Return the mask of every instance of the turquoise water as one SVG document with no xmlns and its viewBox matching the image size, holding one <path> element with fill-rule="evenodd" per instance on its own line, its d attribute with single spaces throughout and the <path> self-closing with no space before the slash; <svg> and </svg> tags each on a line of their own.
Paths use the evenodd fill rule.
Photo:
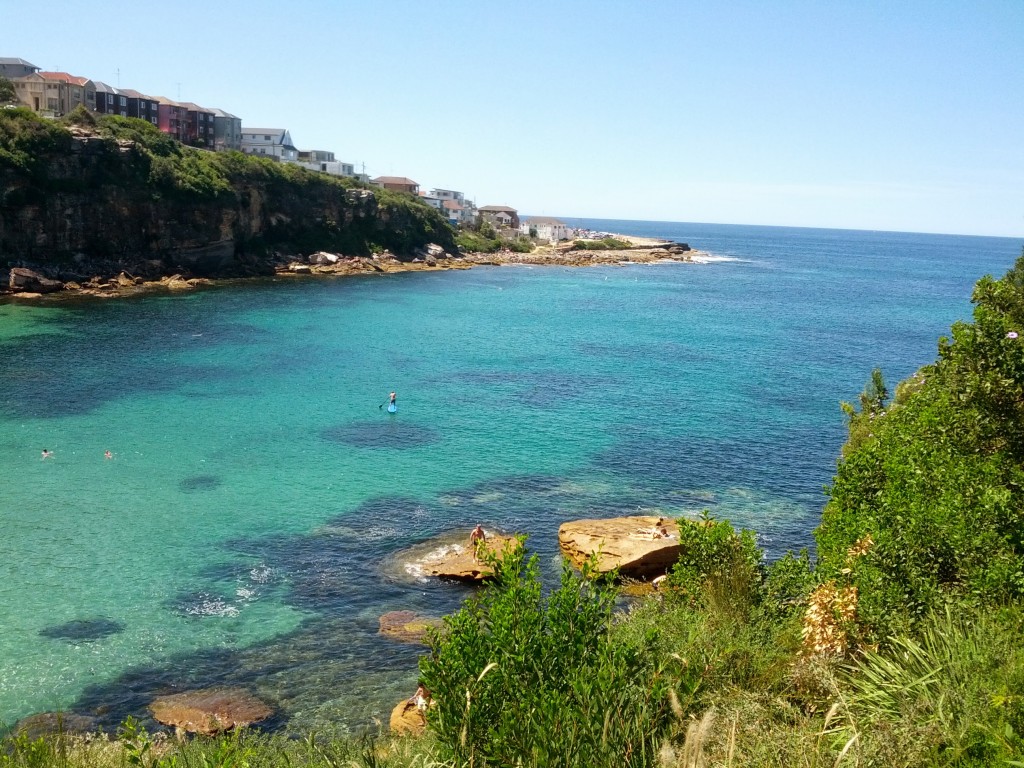
<svg viewBox="0 0 1024 768">
<path fill-rule="evenodd" d="M 809 544 L 845 431 L 837 402 L 855 397 L 876 365 L 892 384 L 935 357 L 936 341 L 955 320 L 970 318 L 970 287 L 983 273 L 1002 275 L 1020 253 L 1020 242 L 1011 239 L 664 223 L 573 221 L 596 229 L 681 239 L 716 256 L 711 262 L 579 269 L 509 267 L 357 278 L 231 284 L 193 294 L 86 303 L 0 306 L 0 623 L 0 723 L 55 707 L 99 715 L 107 726 L 130 714 L 141 717 L 154 694 L 223 682 L 249 686 L 281 712 L 271 727 L 359 728 L 382 718 L 415 687 L 417 648 L 378 637 L 378 615 L 397 608 L 437 614 L 454 609 L 468 593 L 464 587 L 419 581 L 402 551 L 473 526 L 528 533 L 549 575 L 558 571 L 555 531 L 567 519 L 649 511 L 696 516 L 703 508 L 755 529 L 769 555 Z M 391 389 L 398 392 L 398 414 L 380 408 Z"/>
</svg>

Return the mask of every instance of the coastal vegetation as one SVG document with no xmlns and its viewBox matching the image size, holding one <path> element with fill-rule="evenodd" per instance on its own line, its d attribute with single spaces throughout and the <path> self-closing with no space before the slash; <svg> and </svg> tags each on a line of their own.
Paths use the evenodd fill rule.
<svg viewBox="0 0 1024 768">
<path fill-rule="evenodd" d="M 492 253 L 502 250 L 509 250 L 520 253 L 530 253 L 534 248 L 534 243 L 530 238 L 517 235 L 510 237 L 501 235 L 488 221 L 482 221 L 477 223 L 464 225 L 457 234 L 456 241 L 460 249 L 465 252 Z"/>
<path fill-rule="evenodd" d="M 598 240 L 575 240 L 572 247 L 576 250 L 617 250 L 630 249 L 631 243 L 612 237 L 606 237 Z"/>
</svg>

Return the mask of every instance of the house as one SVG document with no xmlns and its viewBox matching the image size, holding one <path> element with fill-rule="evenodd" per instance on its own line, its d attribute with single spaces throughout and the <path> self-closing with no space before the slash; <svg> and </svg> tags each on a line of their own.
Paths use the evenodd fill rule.
<svg viewBox="0 0 1024 768">
<path fill-rule="evenodd" d="M 308 169 L 337 176 L 355 177 L 354 164 L 337 161 L 333 152 L 321 150 L 313 150 L 303 151 L 299 150 L 296 164 Z"/>
<path fill-rule="evenodd" d="M 461 224 L 465 221 L 465 207 L 457 201 L 452 199 L 442 199 L 442 209 L 448 220 L 453 226 Z"/>
<path fill-rule="evenodd" d="M 287 129 L 250 128 L 242 126 L 241 149 L 244 153 L 264 156 L 279 161 L 292 162 L 297 161 L 299 152 L 295 147 Z"/>
<path fill-rule="evenodd" d="M 460 205 L 465 203 L 464 193 L 458 191 L 441 189 L 434 189 L 430 191 L 430 196 L 445 200 L 452 200 L 458 202 Z"/>
<path fill-rule="evenodd" d="M 179 103 L 186 109 L 187 130 L 186 135 L 186 142 L 194 146 L 214 148 L 214 116 L 213 111 L 190 102 Z"/>
<path fill-rule="evenodd" d="M 518 229 L 520 226 L 520 221 L 516 209 L 507 206 L 495 205 L 488 205 L 479 208 L 478 211 L 482 219 L 500 228 L 509 227 Z"/>
<path fill-rule="evenodd" d="M 215 108 L 211 110 L 213 115 L 214 137 L 213 148 L 218 151 L 226 151 L 230 150 L 241 151 L 242 124 L 240 118 L 223 110 Z"/>
<path fill-rule="evenodd" d="M 119 90 L 101 81 L 94 81 L 95 91 L 93 110 L 101 114 L 120 114 L 121 109 L 119 103 Z"/>
<path fill-rule="evenodd" d="M 440 211 L 443 211 L 443 205 L 444 201 L 440 198 L 428 193 L 420 191 L 419 196 L 420 200 L 424 202 L 428 205 Z"/>
<path fill-rule="evenodd" d="M 418 196 L 418 183 L 405 177 L 382 176 L 373 179 L 372 183 L 376 185 L 392 191 L 405 192 Z"/>
<path fill-rule="evenodd" d="M 530 235 L 542 240 L 547 240 L 552 243 L 571 238 L 571 230 L 560 220 L 548 217 L 531 217 L 522 222 L 519 229 L 522 234 Z"/>
<path fill-rule="evenodd" d="M 25 77 L 38 72 L 40 68 L 21 58 L 14 58 L 0 57 L 0 76 L 12 80 L 16 78 Z"/>
<path fill-rule="evenodd" d="M 64 72 L 35 72 L 25 76 L 12 79 L 19 102 L 36 112 L 51 117 L 58 117 L 68 113 L 80 105 L 92 110 L 95 103 L 95 85 L 90 79 L 74 76 Z"/>
<path fill-rule="evenodd" d="M 117 89 L 117 101 L 120 106 L 119 115 L 145 120 L 155 126 L 159 126 L 159 100 L 131 89 Z"/>
<path fill-rule="evenodd" d="M 158 104 L 158 126 L 161 131 L 171 136 L 180 142 L 186 143 L 188 135 L 188 110 L 184 105 L 164 97 L 155 97 Z"/>
</svg>

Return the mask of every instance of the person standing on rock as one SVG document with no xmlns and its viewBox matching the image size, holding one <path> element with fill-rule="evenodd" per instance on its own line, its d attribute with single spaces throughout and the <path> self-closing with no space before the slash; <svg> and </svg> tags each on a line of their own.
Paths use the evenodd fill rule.
<svg viewBox="0 0 1024 768">
<path fill-rule="evenodd" d="M 480 524 L 477 524 L 475 528 L 471 532 L 469 540 L 471 549 L 473 554 L 474 560 L 479 561 L 480 550 L 483 544 L 486 540 L 486 535 L 484 530 Z"/>
</svg>

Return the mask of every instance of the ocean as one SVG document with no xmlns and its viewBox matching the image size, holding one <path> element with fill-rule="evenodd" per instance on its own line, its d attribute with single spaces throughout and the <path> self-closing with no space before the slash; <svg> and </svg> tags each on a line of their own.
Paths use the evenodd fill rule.
<svg viewBox="0 0 1024 768">
<path fill-rule="evenodd" d="M 230 283 L 191 293 L 100 301 L 0 305 L 0 724 L 54 709 L 96 715 L 108 729 L 130 714 L 148 722 L 147 705 L 158 694 L 214 685 L 246 686 L 276 708 L 276 729 L 358 730 L 386 720 L 393 705 L 414 691 L 419 647 L 379 636 L 378 616 L 398 608 L 436 616 L 456 609 L 471 588 L 422 579 L 412 554 L 467 535 L 471 526 L 527 534 L 548 579 L 559 573 L 556 530 L 565 520 L 639 513 L 696 516 L 705 511 L 754 530 L 768 557 L 810 546 L 845 432 L 839 401 L 855 399 L 877 366 L 891 387 L 936 356 L 937 341 L 957 320 L 970 320 L 972 286 L 981 275 L 1001 276 L 1022 252 L 1017 239 L 724 225 L 571 219 L 570 226 L 683 241 L 711 255 L 704 263 L 592 267 L 481 267 L 465 271 Z M 396 390 L 399 412 L 390 417 L 380 405 Z"/>
</svg>

